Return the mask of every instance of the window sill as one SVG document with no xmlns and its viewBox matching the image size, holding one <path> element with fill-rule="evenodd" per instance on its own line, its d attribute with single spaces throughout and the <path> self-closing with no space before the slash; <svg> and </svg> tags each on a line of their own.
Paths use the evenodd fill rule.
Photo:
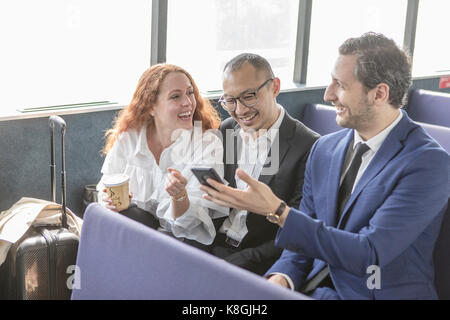
<svg viewBox="0 0 450 320">
<path fill-rule="evenodd" d="M 65 115 L 86 113 L 95 112 L 107 111 L 112 110 L 118 110 L 122 109 L 126 105 L 118 103 L 113 105 L 106 105 L 83 107 L 72 108 L 51 110 L 31 112 L 23 113 L 15 110 L 7 111 L 0 112 L 0 121 L 20 120 L 25 119 L 37 118 L 42 117 L 48 117 L 52 115 Z M 323 89 L 327 87 L 325 86 L 309 87 L 297 85 L 292 83 L 293 84 L 286 85 L 281 91 L 281 93 L 297 92 L 304 91 L 313 91 Z M 202 93 L 202 97 L 213 100 L 219 99 L 223 92 L 219 90 L 217 91 Z"/>
<path fill-rule="evenodd" d="M 119 103 L 118 104 L 71 108 L 34 112 L 23 113 L 14 110 L 10 111 L 0 111 L 0 121 L 4 121 L 26 119 L 44 117 L 48 117 L 52 115 L 65 115 L 85 113 L 106 111 L 113 110 L 120 110 L 127 104 Z M 326 89 L 326 85 L 318 86 L 299 85 L 294 83 L 288 83 L 284 82 L 284 86 L 282 82 L 282 88 L 281 93 L 304 92 L 322 90 Z M 207 99 L 216 100 L 221 97 L 222 93 L 221 89 L 216 91 L 202 92 L 202 96 Z M 412 81 L 421 80 L 427 80 L 440 77 L 434 76 L 423 76 L 421 77 L 414 77 Z M 440 76 L 450 76 L 448 73 Z"/>
<path fill-rule="evenodd" d="M 114 104 L 112 105 L 102 105 L 96 106 L 82 107 L 62 109 L 58 109 L 42 111 L 31 112 L 23 113 L 18 111 L 12 110 L 9 112 L 0 112 L 0 121 L 5 121 L 26 119 L 44 117 L 48 117 L 52 115 L 65 115 L 85 113 L 104 111 L 113 110 L 120 110 L 125 106 L 122 104 Z"/>
</svg>

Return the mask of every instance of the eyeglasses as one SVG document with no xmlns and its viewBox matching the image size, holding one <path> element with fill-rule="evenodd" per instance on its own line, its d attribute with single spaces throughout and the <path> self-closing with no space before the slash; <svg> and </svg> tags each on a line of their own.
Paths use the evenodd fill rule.
<svg viewBox="0 0 450 320">
<path fill-rule="evenodd" d="M 247 91 L 243 93 L 239 96 L 235 98 L 231 97 L 226 97 L 222 96 L 219 100 L 219 101 L 223 108 L 230 112 L 234 112 L 236 110 L 237 104 L 237 100 L 239 100 L 242 105 L 248 108 L 251 108 L 256 105 L 258 100 L 257 98 L 257 94 L 266 84 L 275 79 L 271 78 L 267 80 L 261 85 L 261 86 L 254 91 Z"/>
</svg>

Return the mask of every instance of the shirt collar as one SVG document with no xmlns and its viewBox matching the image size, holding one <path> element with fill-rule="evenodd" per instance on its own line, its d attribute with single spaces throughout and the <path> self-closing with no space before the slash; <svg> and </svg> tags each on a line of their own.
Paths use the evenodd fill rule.
<svg viewBox="0 0 450 320">
<path fill-rule="evenodd" d="M 399 114 L 397 118 L 387 127 L 375 136 L 366 141 L 363 140 L 356 130 L 354 130 L 354 139 L 353 150 L 359 142 L 367 144 L 372 151 L 376 153 L 379 149 L 388 135 L 395 126 L 399 123 L 403 116 L 403 112 L 399 112 Z"/>
<path fill-rule="evenodd" d="M 147 126 L 142 126 L 139 130 L 137 143 L 136 144 L 135 151 L 135 155 L 142 154 L 147 154 L 149 150 L 147 142 L 146 131 L 147 133 Z"/>
</svg>

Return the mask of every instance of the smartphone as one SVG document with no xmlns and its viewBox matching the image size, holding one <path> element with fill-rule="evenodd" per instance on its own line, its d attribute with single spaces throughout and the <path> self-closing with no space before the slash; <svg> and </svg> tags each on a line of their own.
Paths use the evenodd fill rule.
<svg viewBox="0 0 450 320">
<path fill-rule="evenodd" d="M 216 189 L 209 184 L 205 181 L 209 178 L 213 179 L 218 182 L 224 184 L 223 180 L 221 178 L 215 170 L 214 168 L 206 167 L 192 167 L 191 170 L 195 176 L 196 176 L 200 183 L 216 190 Z"/>
</svg>

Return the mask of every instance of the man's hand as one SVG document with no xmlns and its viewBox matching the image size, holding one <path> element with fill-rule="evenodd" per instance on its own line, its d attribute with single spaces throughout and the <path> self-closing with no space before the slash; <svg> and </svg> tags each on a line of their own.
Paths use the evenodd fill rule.
<svg viewBox="0 0 450 320">
<path fill-rule="evenodd" d="M 288 282 L 285 277 L 279 274 L 275 274 L 268 277 L 267 281 L 286 288 L 290 289 Z"/>
<path fill-rule="evenodd" d="M 266 216 L 269 212 L 273 212 L 277 209 L 281 202 L 279 198 L 275 196 L 271 189 L 267 185 L 252 178 L 241 169 L 237 169 L 236 174 L 240 179 L 247 183 L 248 187 L 244 190 L 236 189 L 217 182 L 212 179 L 208 179 L 207 182 L 217 190 L 204 185 L 199 188 L 208 194 L 203 195 L 203 198 L 213 202 L 222 206 L 236 208 L 240 210 L 245 210 L 257 213 Z"/>
</svg>

